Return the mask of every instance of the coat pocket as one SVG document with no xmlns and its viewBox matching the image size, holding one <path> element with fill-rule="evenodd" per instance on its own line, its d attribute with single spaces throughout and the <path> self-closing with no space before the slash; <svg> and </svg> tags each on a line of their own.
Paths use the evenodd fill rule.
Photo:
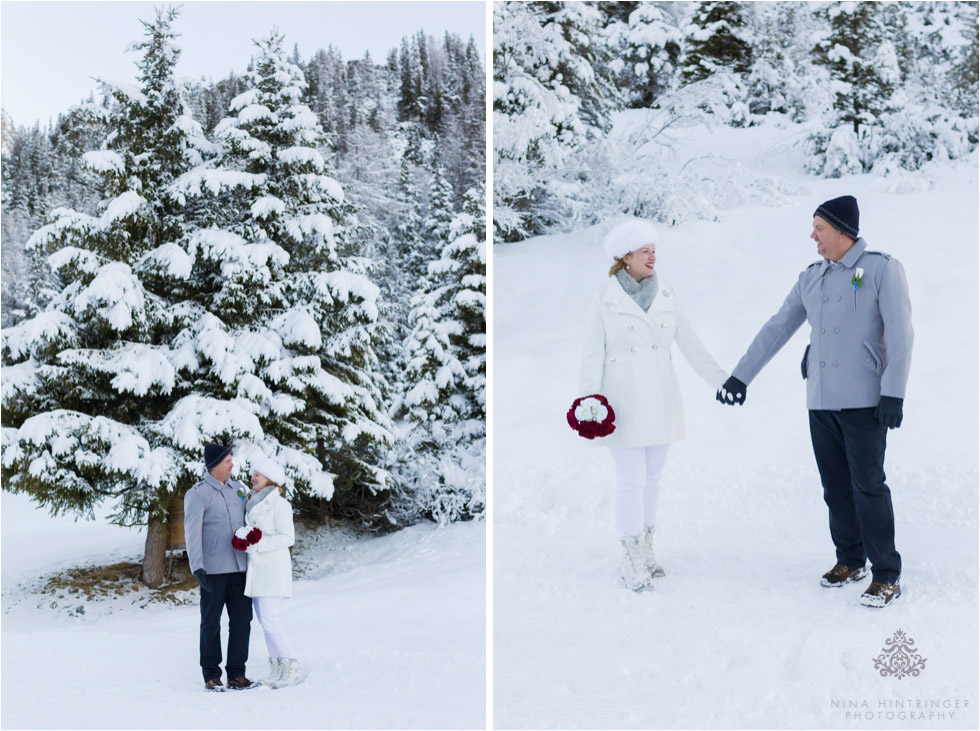
<svg viewBox="0 0 980 731">
<path fill-rule="evenodd" d="M 881 357 L 869 341 L 865 340 L 863 344 L 869 355 L 869 359 L 872 363 L 874 367 L 876 375 L 880 375 L 883 370 L 883 365 Z"/>
<path fill-rule="evenodd" d="M 810 349 L 811 345 L 808 345 L 805 350 L 801 364 L 802 379 L 807 380 L 808 370 L 808 356 Z"/>
<path fill-rule="evenodd" d="M 213 534 L 210 538 L 208 542 L 207 551 L 207 556 L 214 556 L 217 551 L 219 538 L 218 534 Z"/>
</svg>

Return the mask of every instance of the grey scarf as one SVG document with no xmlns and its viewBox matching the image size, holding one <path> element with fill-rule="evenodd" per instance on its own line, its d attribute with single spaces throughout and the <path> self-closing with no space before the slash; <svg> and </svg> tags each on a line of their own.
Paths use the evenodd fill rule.
<svg viewBox="0 0 980 731">
<path fill-rule="evenodd" d="M 656 273 L 638 282 L 624 269 L 617 272 L 615 276 L 625 291 L 636 303 L 644 312 L 648 311 L 654 300 L 658 289 L 657 277 Z"/>
<path fill-rule="evenodd" d="M 253 493 L 246 503 L 245 511 L 246 515 L 256 505 L 267 497 L 271 491 L 278 490 L 278 487 L 274 485 L 270 485 L 261 490 Z"/>
</svg>

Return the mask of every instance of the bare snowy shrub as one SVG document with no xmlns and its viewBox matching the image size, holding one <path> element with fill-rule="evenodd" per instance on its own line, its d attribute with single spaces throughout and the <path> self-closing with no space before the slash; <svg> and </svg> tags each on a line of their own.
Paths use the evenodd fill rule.
<svg viewBox="0 0 980 731">
<path fill-rule="evenodd" d="M 611 217 L 625 215 L 636 216 L 675 225 L 692 220 L 716 220 L 718 211 L 744 205 L 775 205 L 783 194 L 799 193 L 775 177 L 752 177 L 739 162 L 719 156 L 706 156 L 690 159 L 678 167 L 676 160 L 680 149 L 684 147 L 690 129 L 714 124 L 718 118 L 703 108 L 699 99 L 688 91 L 693 84 L 673 97 L 660 109 L 630 113 L 637 123 L 622 125 L 622 131 L 591 147 L 584 168 L 589 171 L 569 197 L 570 216 L 563 224 L 568 228 L 595 223 Z"/>
</svg>

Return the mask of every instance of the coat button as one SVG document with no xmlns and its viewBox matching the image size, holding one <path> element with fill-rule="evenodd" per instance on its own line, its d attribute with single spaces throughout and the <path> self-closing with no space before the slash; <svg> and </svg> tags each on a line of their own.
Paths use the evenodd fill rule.
<svg viewBox="0 0 980 731">
<path fill-rule="evenodd" d="M 633 325 L 628 325 L 627 329 L 629 330 L 627 331 L 631 331 L 635 328 L 634 327 Z"/>
<path fill-rule="evenodd" d="M 665 289 L 662 293 L 663 296 L 665 297 L 669 297 L 669 292 L 666 290 Z"/>
<path fill-rule="evenodd" d="M 840 332 L 840 328 L 835 328 L 834 331 L 835 333 L 839 333 Z"/>
<path fill-rule="evenodd" d="M 661 328 L 667 328 L 667 323 L 663 322 L 662 324 L 661 322 Z"/>
<path fill-rule="evenodd" d="M 824 302 L 828 302 L 829 300 L 829 298 L 825 296 L 822 301 Z"/>
<path fill-rule="evenodd" d="M 837 301 L 840 301 L 842 298 L 839 294 L 836 298 Z"/>
<path fill-rule="evenodd" d="M 826 363 L 822 361 L 820 362 L 820 366 L 821 368 L 825 367 Z"/>
<path fill-rule="evenodd" d="M 658 349 L 658 345 L 654 344 L 652 347 L 653 350 L 657 350 Z"/>
<path fill-rule="evenodd" d="M 637 352 L 637 348 L 636 347 L 632 347 L 631 350 L 631 352 Z"/>
<path fill-rule="evenodd" d="M 838 363 L 837 361 L 833 361 L 832 364 L 833 367 L 838 367 Z"/>
<path fill-rule="evenodd" d="M 825 333 L 825 329 L 823 328 L 821 328 L 820 331 L 821 334 L 824 334 Z"/>
</svg>

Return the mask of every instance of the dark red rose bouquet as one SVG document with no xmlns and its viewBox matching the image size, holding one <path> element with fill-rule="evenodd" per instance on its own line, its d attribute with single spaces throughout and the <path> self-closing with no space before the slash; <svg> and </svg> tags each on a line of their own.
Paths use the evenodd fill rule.
<svg viewBox="0 0 980 731">
<path fill-rule="evenodd" d="M 610 435 L 615 429 L 615 413 L 605 397 L 599 394 L 595 394 L 576 399 L 567 413 L 567 420 L 571 428 L 581 436 L 587 439 L 593 439 Z"/>
<path fill-rule="evenodd" d="M 245 526 L 238 529 L 231 540 L 232 545 L 235 550 L 243 551 L 247 550 L 248 546 L 257 543 L 261 538 L 262 534 L 260 529 L 256 527 L 249 528 Z"/>
</svg>

